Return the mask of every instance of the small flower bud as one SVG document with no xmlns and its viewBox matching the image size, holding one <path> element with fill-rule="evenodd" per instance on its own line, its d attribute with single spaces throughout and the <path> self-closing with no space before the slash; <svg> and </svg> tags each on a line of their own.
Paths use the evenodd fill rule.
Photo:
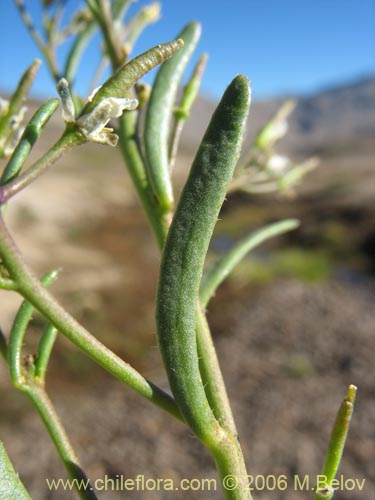
<svg viewBox="0 0 375 500">
<path fill-rule="evenodd" d="M 61 100 L 62 106 L 62 112 L 63 118 L 65 122 L 70 123 L 75 121 L 75 108 L 73 100 L 71 94 L 69 83 L 65 78 L 61 78 L 56 87 Z"/>
</svg>

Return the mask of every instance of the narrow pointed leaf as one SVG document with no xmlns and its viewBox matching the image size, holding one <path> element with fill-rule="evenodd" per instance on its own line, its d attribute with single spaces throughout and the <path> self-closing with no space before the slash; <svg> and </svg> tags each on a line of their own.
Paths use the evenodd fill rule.
<svg viewBox="0 0 375 500">
<path fill-rule="evenodd" d="M 294 229 L 300 224 L 296 219 L 291 219 L 271 224 L 254 232 L 241 240 L 226 254 L 211 265 L 205 272 L 202 279 L 200 287 L 200 297 L 202 306 L 206 307 L 209 301 L 214 294 L 219 285 L 225 280 L 228 275 L 241 260 L 253 249 L 265 241 L 273 237 Z"/>
<path fill-rule="evenodd" d="M 189 80 L 182 92 L 182 96 L 179 105 L 174 111 L 174 125 L 170 142 L 169 151 L 169 156 L 170 170 L 172 171 L 176 157 L 180 138 L 184 124 L 189 117 L 191 108 L 198 94 L 202 78 L 207 62 L 207 55 L 205 52 L 199 59 Z"/>
<path fill-rule="evenodd" d="M 3 154 L 4 148 L 8 140 L 14 132 L 12 128 L 12 122 L 19 113 L 22 112 L 21 108 L 28 94 L 30 88 L 35 78 L 37 72 L 41 63 L 41 60 L 36 59 L 25 72 L 21 78 L 17 88 L 10 100 L 8 112 L 0 121 L 0 158 Z"/>
<path fill-rule="evenodd" d="M 335 490 L 332 487 L 332 482 L 335 478 L 341 461 L 353 411 L 357 387 L 353 385 L 350 385 L 346 395 L 338 411 L 332 432 L 329 444 L 325 464 L 321 476 L 325 477 L 324 485 L 319 484 L 319 489 L 316 490 L 315 500 L 330 500 L 334 495 Z"/>
<path fill-rule="evenodd" d="M 1 177 L 0 184 L 4 184 L 16 177 L 19 173 L 32 148 L 38 139 L 41 133 L 43 128 L 55 111 L 59 104 L 59 100 L 54 98 L 49 100 L 38 109 L 27 125 L 19 143 L 13 153 Z"/>
</svg>

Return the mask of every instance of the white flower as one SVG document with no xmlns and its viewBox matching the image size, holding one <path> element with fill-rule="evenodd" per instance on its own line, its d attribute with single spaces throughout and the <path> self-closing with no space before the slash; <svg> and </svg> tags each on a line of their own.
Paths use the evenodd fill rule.
<svg viewBox="0 0 375 500">
<path fill-rule="evenodd" d="M 110 119 L 120 117 L 124 110 L 134 110 L 138 105 L 138 99 L 109 97 L 102 99 L 100 103 L 90 112 L 81 116 L 77 120 L 75 117 L 75 106 L 71 94 L 68 81 L 63 78 L 58 83 L 57 88 L 62 104 L 64 121 L 68 123 L 75 123 L 88 141 L 101 143 L 116 146 L 119 137 L 113 131 L 113 129 L 106 126 Z M 90 96 L 88 100 L 91 102 L 100 87 L 97 87 Z"/>
<path fill-rule="evenodd" d="M 118 138 L 117 134 L 113 134 L 113 129 L 106 127 L 111 118 L 116 118 L 121 116 L 124 110 L 134 110 L 138 105 L 138 100 L 134 99 L 109 97 L 103 99 L 92 111 L 78 118 L 76 122 L 82 132 L 89 141 L 107 144 L 114 146 L 117 144 Z"/>
<path fill-rule="evenodd" d="M 267 168 L 272 174 L 279 175 L 285 172 L 290 165 L 290 161 L 288 157 L 280 155 L 274 154 L 276 155 L 271 156 L 268 161 L 266 165 Z"/>
</svg>

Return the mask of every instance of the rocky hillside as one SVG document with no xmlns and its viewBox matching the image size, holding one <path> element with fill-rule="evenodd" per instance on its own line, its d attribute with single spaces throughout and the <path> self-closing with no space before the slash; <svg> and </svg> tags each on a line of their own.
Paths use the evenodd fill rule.
<svg viewBox="0 0 375 500">
<path fill-rule="evenodd" d="M 284 148 L 290 152 L 301 152 L 319 150 L 324 150 L 335 145 L 367 140 L 375 137 L 375 77 L 369 77 L 348 84 L 327 89 L 313 95 L 298 98 L 296 108 L 290 119 L 290 130 L 284 142 Z M 197 144 L 203 133 L 211 115 L 215 107 L 215 103 L 207 98 L 201 97 L 195 105 L 190 121 L 186 127 L 184 135 L 184 146 L 189 148 Z M 252 104 L 248 127 L 248 133 L 251 138 L 263 123 L 272 115 L 284 99 L 278 98 L 273 100 L 257 101 Z"/>
</svg>

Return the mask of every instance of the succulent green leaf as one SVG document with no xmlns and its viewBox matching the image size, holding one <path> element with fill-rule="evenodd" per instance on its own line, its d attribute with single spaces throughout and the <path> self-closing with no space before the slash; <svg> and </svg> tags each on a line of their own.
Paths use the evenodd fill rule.
<svg viewBox="0 0 375 500">
<path fill-rule="evenodd" d="M 59 100 L 54 98 L 49 100 L 40 107 L 33 116 L 27 125 L 20 140 L 9 161 L 1 177 L 0 182 L 1 185 L 10 181 L 16 177 L 19 173 L 32 148 L 38 139 L 41 133 L 43 128 L 55 111 L 59 104 Z"/>
<path fill-rule="evenodd" d="M 146 115 L 144 136 L 146 157 L 150 180 L 156 196 L 162 207 L 168 212 L 173 205 L 173 191 L 170 177 L 169 160 L 169 148 L 170 126 L 177 90 L 187 64 L 199 40 L 201 29 L 199 23 L 193 22 L 184 27 L 178 38 L 183 40 L 185 46 L 175 56 L 161 66 L 155 78 Z"/>
<path fill-rule="evenodd" d="M 341 461 L 353 411 L 357 388 L 356 386 L 350 384 L 346 395 L 339 408 L 333 428 L 328 448 L 325 464 L 321 476 L 325 477 L 325 484 L 324 486 L 320 484 L 319 489 L 316 490 L 315 500 L 330 500 L 334 495 L 335 490 L 332 487 L 332 482 L 335 478 Z"/>
<path fill-rule="evenodd" d="M 194 432 L 208 447 L 217 441 L 217 423 L 208 404 L 200 374 L 196 340 L 197 316 L 197 306 L 199 298 L 199 287 L 205 258 L 214 227 L 230 181 L 240 153 L 250 101 L 250 87 L 246 77 L 239 75 L 231 83 L 224 94 L 212 118 L 193 163 L 189 177 L 183 191 L 165 243 L 162 259 L 156 305 L 156 314 L 158 338 L 160 349 L 173 394 L 183 416 Z"/>
<path fill-rule="evenodd" d="M 32 500 L 28 493 L 21 481 L 18 475 L 14 469 L 12 464 L 7 454 L 4 446 L 2 442 L 0 442 L 0 498 L 5 500 Z"/>
<path fill-rule="evenodd" d="M 205 52 L 199 59 L 189 80 L 183 90 L 181 100 L 178 107 L 174 112 L 175 117 L 185 120 L 188 119 L 190 112 L 192 106 L 198 94 L 201 83 L 202 78 L 207 62 L 208 55 Z"/>
<path fill-rule="evenodd" d="M 152 48 L 140 55 L 136 57 L 123 66 L 101 86 L 92 99 L 86 105 L 81 112 L 80 116 L 87 114 L 95 108 L 103 99 L 112 97 L 121 98 L 127 97 L 128 90 L 142 77 L 156 66 L 170 57 L 183 46 L 183 40 L 175 40 Z"/>
<path fill-rule="evenodd" d="M 296 219 L 289 219 L 266 226 L 252 233 L 241 240 L 226 254 L 211 265 L 205 272 L 202 279 L 200 287 L 200 297 L 202 306 L 205 308 L 218 287 L 239 262 L 253 249 L 265 241 L 273 237 L 294 229 L 300 224 Z"/>
<path fill-rule="evenodd" d="M 15 92 L 11 97 L 7 114 L 0 119 L 0 157 L 3 155 L 3 151 L 7 141 L 14 132 L 12 122 L 16 119 L 20 112 L 22 113 L 22 107 L 31 86 L 35 78 L 41 62 L 40 60 L 36 59 L 25 72 L 21 78 Z"/>
</svg>

